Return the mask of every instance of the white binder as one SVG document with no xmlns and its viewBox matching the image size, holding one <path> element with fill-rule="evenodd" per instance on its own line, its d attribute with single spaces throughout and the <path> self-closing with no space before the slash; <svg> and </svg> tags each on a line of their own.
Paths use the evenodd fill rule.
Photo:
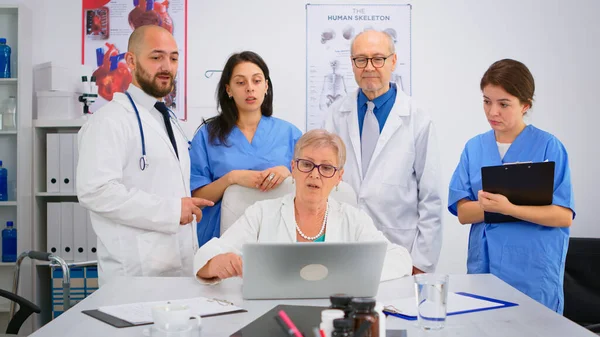
<svg viewBox="0 0 600 337">
<path fill-rule="evenodd" d="M 87 261 L 87 223 L 88 221 L 87 210 L 78 203 L 74 203 L 73 210 L 73 219 L 74 253 L 74 261 L 77 262 Z"/>
<path fill-rule="evenodd" d="M 51 133 L 46 135 L 46 191 L 53 193 L 58 193 L 60 189 L 59 185 L 60 175 L 59 159 L 60 147 L 59 134 Z"/>
<path fill-rule="evenodd" d="M 75 192 L 73 180 L 73 163 L 74 159 L 73 146 L 73 139 L 72 134 L 60 134 L 60 152 L 59 156 L 60 186 L 60 193 L 73 193 Z"/>
<path fill-rule="evenodd" d="M 97 239 L 95 231 L 93 229 L 90 216 L 91 212 L 88 211 L 87 214 L 87 260 L 89 261 L 93 261 L 97 260 L 96 250 L 97 244 Z"/>
<path fill-rule="evenodd" d="M 61 203 L 55 202 L 47 202 L 47 252 L 60 256 L 61 252 Z"/>
<path fill-rule="evenodd" d="M 61 208 L 61 250 L 59 256 L 63 258 L 66 261 L 74 261 L 74 233 L 73 229 L 74 209 L 74 202 L 60 202 Z"/>
<path fill-rule="evenodd" d="M 77 176 L 77 168 L 79 156 L 78 147 L 77 134 L 71 134 L 72 138 L 73 146 L 73 175 L 72 173 L 73 180 L 73 191 L 76 192 Z"/>
</svg>

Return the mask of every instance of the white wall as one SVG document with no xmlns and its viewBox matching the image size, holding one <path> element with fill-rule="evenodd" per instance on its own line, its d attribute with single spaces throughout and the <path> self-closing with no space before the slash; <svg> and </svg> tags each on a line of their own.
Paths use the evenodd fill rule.
<svg viewBox="0 0 600 337">
<path fill-rule="evenodd" d="M 529 122 L 558 136 L 566 146 L 570 155 L 577 210 L 577 216 L 571 235 L 600 237 L 600 228 L 594 219 L 595 192 L 600 189 L 598 150 L 593 134 L 600 122 L 596 100 L 599 94 L 600 26 L 596 21 L 600 8 L 599 0 L 505 0 L 501 1 L 481 0 L 448 1 L 442 0 L 414 0 L 412 14 L 413 96 L 429 108 L 436 123 L 440 141 L 444 194 L 446 199 L 447 186 L 465 142 L 471 137 L 489 129 L 483 114 L 479 80 L 489 65 L 500 58 L 515 58 L 525 63 L 535 76 L 537 87 L 534 106 Z M 270 66 L 275 93 L 275 114 L 305 130 L 305 1 L 296 0 L 208 1 L 189 0 L 188 55 L 188 122 L 182 124 L 189 137 L 204 118 L 214 114 L 214 93 L 218 75 L 209 80 L 204 77 L 205 70 L 221 68 L 230 53 L 250 48 L 262 55 Z M 34 64 L 59 59 L 76 64 L 80 62 L 81 7 L 79 0 L 20 0 L 34 9 Z M 461 225 L 447 212 L 444 219 L 444 241 L 439 270 L 445 272 L 465 272 L 468 227 Z M 346 3 L 350 1 L 329 0 L 321 3 Z M 395 3 L 391 1 L 373 1 L 373 3 Z"/>
</svg>

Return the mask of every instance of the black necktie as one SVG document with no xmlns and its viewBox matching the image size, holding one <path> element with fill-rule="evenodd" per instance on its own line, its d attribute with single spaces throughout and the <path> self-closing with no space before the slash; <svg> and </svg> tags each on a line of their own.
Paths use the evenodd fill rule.
<svg viewBox="0 0 600 337">
<path fill-rule="evenodd" d="M 170 115 L 168 109 L 164 103 L 159 101 L 155 103 L 154 107 L 162 114 L 168 135 L 173 147 L 178 158 L 179 159 L 178 155 L 177 146 L 175 138 L 173 131 L 172 125 L 170 121 Z"/>
</svg>

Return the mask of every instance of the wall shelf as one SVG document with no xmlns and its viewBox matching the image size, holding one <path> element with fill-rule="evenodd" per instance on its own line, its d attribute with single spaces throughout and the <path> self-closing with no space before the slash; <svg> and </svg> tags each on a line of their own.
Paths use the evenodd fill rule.
<svg viewBox="0 0 600 337">
<path fill-rule="evenodd" d="M 35 198 L 31 196 L 35 190 L 33 183 L 34 166 L 32 153 L 34 132 L 32 132 L 33 77 L 32 55 L 33 55 L 34 36 L 31 11 L 32 7 L 22 1 L 7 1 L 15 4 L 10 4 L 0 1 L 0 30 L 3 38 L 7 38 L 7 43 L 11 48 L 11 72 L 12 78 L 0 78 L 0 101 L 11 96 L 16 97 L 16 128 L 0 130 L 0 158 L 7 169 L 10 179 L 9 192 L 10 201 L 0 203 L 0 219 L 3 223 L 13 220 L 18 230 L 17 243 L 17 253 L 33 250 L 33 240 L 37 231 L 33 217 L 35 213 Z M 19 295 L 37 304 L 41 302 L 40 293 L 47 284 L 38 284 L 38 276 L 33 274 L 35 269 L 28 264 L 21 267 L 20 274 Z M 0 288 L 9 290 L 12 286 L 15 263 L 0 263 Z M 25 335 L 30 335 L 40 324 L 35 314 L 23 324 L 19 333 Z M 9 304 L 0 300 L 0 313 L 9 312 Z M 2 314 L 0 321 L 0 331 L 4 331 L 6 327 L 6 314 Z M 19 198 L 15 200 L 10 194 L 16 194 Z"/>
<path fill-rule="evenodd" d="M 34 126 L 37 128 L 78 128 L 82 126 L 87 120 L 87 118 L 83 117 L 82 118 L 67 120 L 40 120 L 38 119 L 34 120 Z"/>
<path fill-rule="evenodd" d="M 97 260 L 92 260 L 90 261 L 66 261 L 70 269 L 71 268 L 90 266 L 94 266 L 97 265 Z M 60 265 L 49 262 L 51 261 L 46 261 L 34 260 L 34 264 L 37 266 L 45 266 L 60 267 Z"/>
<path fill-rule="evenodd" d="M 17 84 L 18 82 L 17 78 L 0 78 L 0 85 L 10 85 Z"/>
<path fill-rule="evenodd" d="M 37 192 L 34 194 L 38 197 L 77 197 L 77 194 L 74 192 Z"/>
</svg>

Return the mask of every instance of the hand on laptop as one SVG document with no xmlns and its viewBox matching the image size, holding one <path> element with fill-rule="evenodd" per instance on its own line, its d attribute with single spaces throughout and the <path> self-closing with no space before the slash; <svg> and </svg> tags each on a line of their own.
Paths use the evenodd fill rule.
<svg viewBox="0 0 600 337">
<path fill-rule="evenodd" d="M 236 276 L 242 276 L 242 258 L 238 255 L 234 253 L 224 253 L 226 254 L 221 254 L 214 257 L 203 267 L 197 272 L 197 276 L 201 278 L 208 279 L 215 278 L 224 279 Z"/>
</svg>

